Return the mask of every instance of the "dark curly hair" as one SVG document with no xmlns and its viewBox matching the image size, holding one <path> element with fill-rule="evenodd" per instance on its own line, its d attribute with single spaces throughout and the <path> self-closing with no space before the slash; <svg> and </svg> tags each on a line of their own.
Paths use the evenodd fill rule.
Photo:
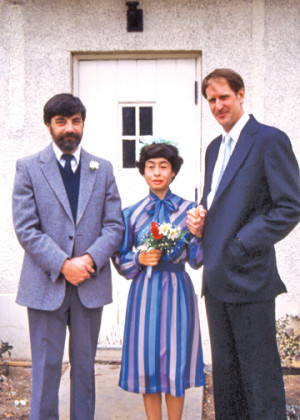
<svg viewBox="0 0 300 420">
<path fill-rule="evenodd" d="M 86 113 L 86 108 L 78 97 L 73 96 L 72 94 L 66 93 L 62 93 L 54 96 L 47 101 L 44 107 L 44 113 L 43 118 L 45 124 L 50 124 L 52 118 L 56 115 L 61 115 L 66 117 L 70 117 L 77 113 L 81 113 L 83 121 L 85 121 Z"/>
<path fill-rule="evenodd" d="M 145 169 L 145 165 L 146 161 L 152 158 L 164 158 L 169 161 L 176 176 L 180 169 L 183 162 L 183 158 L 179 154 L 178 149 L 174 146 L 170 144 L 164 143 L 154 143 L 145 146 L 141 149 L 140 156 L 140 160 L 135 162 L 136 167 L 138 168 L 141 175 L 144 175 Z"/>
</svg>

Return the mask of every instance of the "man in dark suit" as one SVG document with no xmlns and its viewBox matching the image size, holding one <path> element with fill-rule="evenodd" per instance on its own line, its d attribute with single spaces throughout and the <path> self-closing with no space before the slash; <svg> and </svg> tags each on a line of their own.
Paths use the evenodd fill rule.
<svg viewBox="0 0 300 420">
<path fill-rule="evenodd" d="M 279 356 L 276 341 L 275 316 L 275 297 L 287 291 L 277 271 L 274 244 L 285 237 L 298 224 L 300 213 L 299 169 L 288 136 L 278 129 L 261 124 L 243 111 L 243 103 L 245 90 L 242 78 L 235 72 L 229 69 L 217 69 L 208 75 L 202 82 L 202 93 L 207 100 L 213 115 L 223 128 L 223 134 L 215 139 L 208 147 L 206 154 L 205 183 L 202 204 L 207 211 L 203 232 L 204 254 L 203 290 L 205 300 L 210 333 L 213 367 L 213 378 L 216 419 L 229 420 L 286 420 L 284 387 Z M 203 219 L 188 215 L 188 227 L 194 235 L 202 231 Z"/>
<path fill-rule="evenodd" d="M 25 253 L 16 302 L 28 307 L 28 312 L 32 359 L 32 381 L 31 420 L 58 420 L 58 394 L 67 325 L 69 330 L 69 352 L 71 367 L 71 395 L 70 420 L 90 420 L 94 419 L 95 398 L 94 362 L 103 306 L 112 301 L 111 273 L 109 259 L 121 244 L 124 229 L 121 211 L 121 204 L 111 165 L 108 161 L 89 154 L 80 147 L 86 111 L 80 99 L 68 94 L 59 94 L 50 99 L 44 107 L 44 121 L 53 139 L 53 143 L 40 152 L 18 161 L 13 192 L 13 215 L 15 231 Z"/>
</svg>

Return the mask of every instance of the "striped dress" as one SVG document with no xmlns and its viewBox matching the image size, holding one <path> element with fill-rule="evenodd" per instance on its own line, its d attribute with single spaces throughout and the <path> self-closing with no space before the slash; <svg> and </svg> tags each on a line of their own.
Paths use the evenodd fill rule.
<svg viewBox="0 0 300 420">
<path fill-rule="evenodd" d="M 125 236 L 119 252 L 114 255 L 113 262 L 119 273 L 132 281 L 128 297 L 124 335 L 122 359 L 119 386 L 128 391 L 142 394 L 164 392 L 176 396 L 183 396 L 187 388 L 204 385 L 204 379 L 199 318 L 195 293 L 190 277 L 184 269 L 185 261 L 193 268 L 199 268 L 202 263 L 202 248 L 201 241 L 187 232 L 188 244 L 181 240 L 169 256 L 163 254 L 160 264 L 150 270 L 139 264 L 137 248 L 144 236 L 150 232 L 151 221 L 159 223 L 167 222 L 186 231 L 186 211 L 197 205 L 172 194 L 170 189 L 164 199 L 160 200 L 151 190 L 149 196 L 123 211 L 125 227 Z"/>
</svg>

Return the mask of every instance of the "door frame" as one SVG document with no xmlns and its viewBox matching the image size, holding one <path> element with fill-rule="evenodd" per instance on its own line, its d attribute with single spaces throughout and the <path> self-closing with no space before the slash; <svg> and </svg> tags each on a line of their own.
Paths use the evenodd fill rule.
<svg viewBox="0 0 300 420">
<path fill-rule="evenodd" d="M 126 51 L 104 52 L 72 52 L 71 71 L 71 90 L 74 95 L 78 95 L 79 89 L 79 67 L 80 61 L 109 60 L 143 60 L 176 59 L 195 59 L 195 105 L 196 109 L 195 136 L 198 145 L 199 157 L 195 163 L 196 167 L 194 172 L 199 174 L 195 181 L 195 200 L 197 203 L 202 195 L 203 188 L 202 179 L 202 171 L 204 167 L 204 154 L 202 148 L 202 133 L 201 126 L 202 114 L 201 91 L 202 69 L 201 65 L 202 59 L 202 53 L 198 50 L 192 50 L 188 51 Z"/>
</svg>

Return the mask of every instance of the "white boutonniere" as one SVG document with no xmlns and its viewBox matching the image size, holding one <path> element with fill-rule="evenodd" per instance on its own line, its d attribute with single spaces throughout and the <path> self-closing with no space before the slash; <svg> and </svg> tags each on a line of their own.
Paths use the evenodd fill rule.
<svg viewBox="0 0 300 420">
<path fill-rule="evenodd" d="M 95 161 L 91 161 L 89 165 L 90 171 L 93 172 L 96 170 L 98 170 L 99 166 L 99 162 Z"/>
</svg>

